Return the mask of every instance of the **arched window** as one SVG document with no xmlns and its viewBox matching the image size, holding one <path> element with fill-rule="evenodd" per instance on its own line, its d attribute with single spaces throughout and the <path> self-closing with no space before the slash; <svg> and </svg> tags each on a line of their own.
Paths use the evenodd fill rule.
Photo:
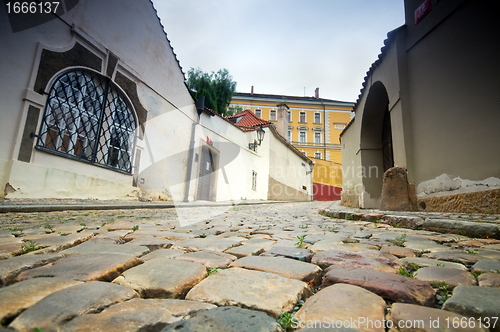
<svg viewBox="0 0 500 332">
<path fill-rule="evenodd" d="M 62 74 L 55 80 L 50 90 L 36 146 L 37 149 L 85 162 L 102 166 L 127 173 L 131 173 L 132 165 L 132 153 L 134 148 L 136 123 L 132 110 L 125 96 L 109 78 L 88 70 L 80 69 L 68 71 Z"/>
</svg>

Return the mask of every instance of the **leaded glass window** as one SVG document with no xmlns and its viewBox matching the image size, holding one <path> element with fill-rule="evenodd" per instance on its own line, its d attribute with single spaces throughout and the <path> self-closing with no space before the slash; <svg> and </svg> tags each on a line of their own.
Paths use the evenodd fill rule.
<svg viewBox="0 0 500 332">
<path fill-rule="evenodd" d="M 132 109 L 123 93 L 109 78 L 88 70 L 73 70 L 61 74 L 54 82 L 50 90 L 46 107 L 36 146 L 38 149 L 85 162 L 102 166 L 123 172 L 131 173 L 132 165 L 132 153 L 134 148 L 136 124 Z"/>
</svg>

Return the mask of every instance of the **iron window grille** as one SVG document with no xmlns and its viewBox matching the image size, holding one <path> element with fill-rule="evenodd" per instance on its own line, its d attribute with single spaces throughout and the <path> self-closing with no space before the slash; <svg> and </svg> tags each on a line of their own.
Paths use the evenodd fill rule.
<svg viewBox="0 0 500 332">
<path fill-rule="evenodd" d="M 135 142 L 136 121 L 126 97 L 110 79 L 92 71 L 79 69 L 66 72 L 60 75 L 54 82 L 50 90 L 36 145 L 37 149 L 83 162 L 96 165 L 130 174 L 132 169 L 132 154 Z"/>
<path fill-rule="evenodd" d="M 256 190 L 257 180 L 257 174 L 256 172 L 252 170 L 252 190 Z"/>
</svg>

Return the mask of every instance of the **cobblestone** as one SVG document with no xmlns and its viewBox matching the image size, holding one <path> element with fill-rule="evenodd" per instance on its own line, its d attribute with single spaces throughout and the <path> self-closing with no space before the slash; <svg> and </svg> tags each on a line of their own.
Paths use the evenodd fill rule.
<svg viewBox="0 0 500 332">
<path fill-rule="evenodd" d="M 328 202 L 302 202 L 293 203 L 247 202 L 243 205 L 208 203 L 141 203 L 126 201 L 44 200 L 19 200 L 12 202 L 2 200 L 0 204 L 0 280 L 0 294 L 7 294 L 18 303 L 1 314 L 1 328 L 31 331 L 36 327 L 46 331 L 67 330 L 77 331 L 120 328 L 164 330 L 209 330 L 208 321 L 220 326 L 233 326 L 238 318 L 249 326 L 261 322 L 265 331 L 281 331 L 275 320 L 291 322 L 292 314 L 302 322 L 298 326 L 308 331 L 307 319 L 319 319 L 326 323 L 323 328 L 331 327 L 332 319 L 341 317 L 343 321 L 337 328 L 354 331 L 383 331 L 378 326 L 346 325 L 347 320 L 355 322 L 364 316 L 376 321 L 385 317 L 397 321 L 410 317 L 415 320 L 421 315 L 434 315 L 441 320 L 463 316 L 485 319 L 497 312 L 497 296 L 500 272 L 499 215 L 405 212 L 350 209 Z M 400 289 L 409 289 L 412 297 L 403 297 Z M 467 282 L 451 280 L 458 275 L 465 277 Z M 343 298 L 332 301 L 332 294 Z M 424 285 L 420 291 L 413 284 Z M 44 290 L 43 282 L 52 285 Z M 410 301 L 413 305 L 399 305 Z"/>
</svg>

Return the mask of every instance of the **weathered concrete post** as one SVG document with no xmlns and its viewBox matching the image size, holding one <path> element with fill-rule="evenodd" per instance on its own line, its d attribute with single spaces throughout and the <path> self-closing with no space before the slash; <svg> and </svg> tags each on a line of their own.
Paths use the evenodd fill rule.
<svg viewBox="0 0 500 332">
<path fill-rule="evenodd" d="M 282 103 L 277 105 L 278 109 L 277 114 L 277 130 L 280 135 L 286 139 L 287 138 L 288 124 L 288 113 L 289 107 L 284 103 Z"/>
</svg>

